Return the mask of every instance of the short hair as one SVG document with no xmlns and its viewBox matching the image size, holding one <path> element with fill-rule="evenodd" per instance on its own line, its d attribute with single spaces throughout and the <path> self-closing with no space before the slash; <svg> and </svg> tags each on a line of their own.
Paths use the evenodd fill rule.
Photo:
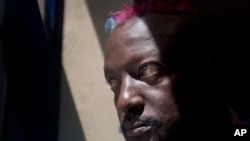
<svg viewBox="0 0 250 141">
<path fill-rule="evenodd" d="M 119 11 L 114 12 L 110 12 L 111 17 L 106 21 L 105 26 L 105 30 L 108 32 L 112 32 L 117 26 L 117 25 L 125 23 L 127 20 L 133 17 L 138 16 L 142 16 L 149 13 L 160 14 L 180 13 L 186 13 L 197 14 L 197 13 L 196 9 L 190 6 L 188 0 L 184 0 L 180 3 L 176 4 L 175 2 L 174 4 L 172 0 L 146 0 L 142 2 L 140 2 L 134 1 L 132 8 L 127 6 L 126 4 L 123 5 L 123 9 Z"/>
</svg>

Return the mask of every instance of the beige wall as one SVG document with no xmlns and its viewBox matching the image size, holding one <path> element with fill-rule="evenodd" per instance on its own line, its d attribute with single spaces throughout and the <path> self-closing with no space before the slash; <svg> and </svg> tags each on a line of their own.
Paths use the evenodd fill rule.
<svg viewBox="0 0 250 141">
<path fill-rule="evenodd" d="M 103 74 L 103 58 L 100 46 L 92 20 L 85 1 L 83 0 L 65 0 L 63 44 L 63 69 L 62 73 L 60 117 L 59 126 L 59 141 L 121 141 L 124 139 L 118 130 L 119 125 L 114 105 L 113 104 L 113 95 L 108 86 L 106 85 Z"/>
</svg>

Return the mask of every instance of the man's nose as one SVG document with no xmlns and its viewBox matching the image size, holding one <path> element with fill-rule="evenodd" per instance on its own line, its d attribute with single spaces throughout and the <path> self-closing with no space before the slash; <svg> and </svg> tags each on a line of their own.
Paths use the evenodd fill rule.
<svg viewBox="0 0 250 141">
<path fill-rule="evenodd" d="M 129 76 L 124 76 L 126 77 L 123 77 L 120 89 L 119 96 L 117 100 L 117 109 L 121 112 L 123 112 L 127 114 L 137 115 L 141 115 L 144 109 L 144 99 L 142 96 L 142 91 L 140 88 L 139 81 Z"/>
</svg>

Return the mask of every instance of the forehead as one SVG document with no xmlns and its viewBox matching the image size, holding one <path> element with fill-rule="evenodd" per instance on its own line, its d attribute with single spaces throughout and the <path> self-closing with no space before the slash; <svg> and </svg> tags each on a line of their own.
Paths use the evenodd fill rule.
<svg viewBox="0 0 250 141">
<path fill-rule="evenodd" d="M 119 58 L 128 58 L 134 55 L 140 50 L 140 52 L 144 52 L 149 54 L 151 51 L 156 49 L 162 51 L 162 49 L 166 50 L 168 48 L 167 45 L 174 37 L 177 32 L 185 25 L 189 18 L 187 16 L 175 15 L 148 15 L 143 17 L 134 17 L 123 24 L 118 26 L 111 35 L 104 50 L 105 64 L 110 63 L 110 61 Z M 143 53 L 139 54 L 142 55 Z"/>
<path fill-rule="evenodd" d="M 153 38 L 155 39 L 160 38 L 165 38 L 165 40 L 172 37 L 172 36 L 179 31 L 182 27 L 186 25 L 191 18 L 191 16 L 183 15 L 170 15 L 172 14 L 166 15 L 160 15 L 151 14 L 141 17 L 134 17 L 130 19 L 124 23 L 120 25 L 118 25 L 114 32 L 111 35 L 109 39 L 105 48 L 107 50 L 112 43 L 118 40 L 122 40 L 122 41 L 127 43 L 128 44 L 132 42 L 150 39 Z"/>
<path fill-rule="evenodd" d="M 133 18 L 123 24 L 119 25 L 111 35 L 109 39 L 105 48 L 105 54 L 108 54 L 116 50 L 122 46 L 131 47 L 133 44 L 133 46 L 136 44 L 142 44 L 151 39 L 152 37 L 152 35 L 148 27 L 145 22 L 142 18 L 134 17 Z M 116 48 L 113 48 L 114 47 Z"/>
</svg>

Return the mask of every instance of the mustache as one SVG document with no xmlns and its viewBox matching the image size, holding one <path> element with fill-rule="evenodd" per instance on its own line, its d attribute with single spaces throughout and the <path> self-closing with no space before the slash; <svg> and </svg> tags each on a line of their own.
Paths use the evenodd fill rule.
<svg viewBox="0 0 250 141">
<path fill-rule="evenodd" d="M 126 118 L 126 116 L 123 122 L 120 126 L 120 132 L 124 133 L 129 130 L 142 126 L 150 126 L 156 128 L 160 128 L 162 124 L 160 121 L 153 117 L 141 116 L 136 116 L 132 118 Z M 137 125 L 134 125 L 132 124 L 137 123 Z M 129 123 L 129 127 L 128 125 Z M 131 120 L 128 120 L 129 119 Z"/>
</svg>

